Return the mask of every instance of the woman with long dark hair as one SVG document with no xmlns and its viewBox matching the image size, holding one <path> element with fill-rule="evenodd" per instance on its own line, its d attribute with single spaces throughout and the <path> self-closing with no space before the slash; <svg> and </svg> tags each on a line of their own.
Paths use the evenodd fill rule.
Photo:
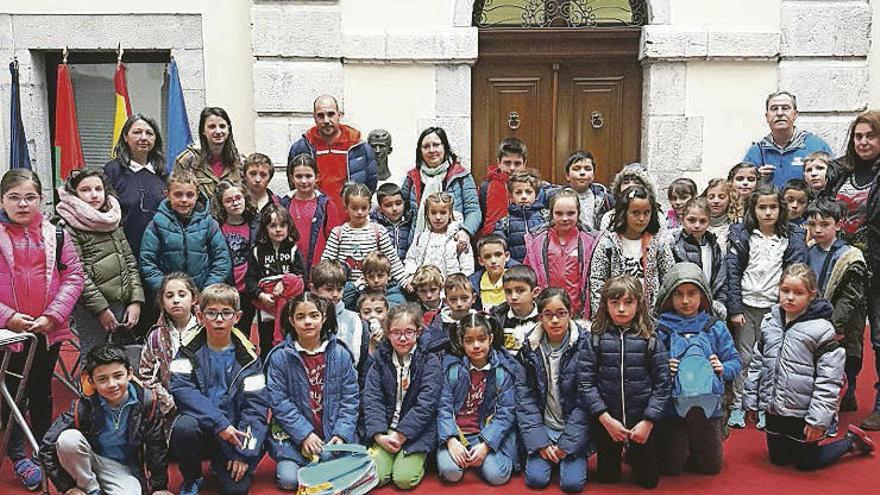
<svg viewBox="0 0 880 495">
<path fill-rule="evenodd" d="M 175 170 L 182 169 L 192 172 L 196 177 L 199 183 L 199 191 L 209 198 L 213 198 L 216 185 L 223 180 L 227 180 L 233 183 L 240 183 L 242 179 L 242 169 L 243 159 L 235 144 L 232 123 L 226 111 L 219 107 L 207 107 L 202 110 L 199 121 L 199 147 L 191 145 L 176 157 L 174 165 Z"/>
</svg>

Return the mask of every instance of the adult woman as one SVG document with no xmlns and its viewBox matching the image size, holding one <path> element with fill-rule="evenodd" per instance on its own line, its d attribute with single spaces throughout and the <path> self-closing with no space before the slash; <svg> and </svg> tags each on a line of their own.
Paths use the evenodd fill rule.
<svg viewBox="0 0 880 495">
<path fill-rule="evenodd" d="M 104 171 L 107 179 L 118 195 L 122 213 L 121 225 L 133 253 L 137 256 L 140 250 L 142 236 L 147 226 L 153 218 L 159 204 L 164 198 L 164 188 L 166 174 L 162 140 L 157 123 L 152 118 L 139 114 L 133 114 L 124 124 L 115 148 L 115 159 L 105 164 Z"/>
<path fill-rule="evenodd" d="M 459 245 L 459 251 L 463 250 L 470 239 L 478 230 L 482 220 L 482 214 L 480 210 L 475 182 L 471 173 L 460 165 L 457 157 L 450 148 L 446 133 L 441 127 L 429 127 L 422 132 L 417 140 L 416 155 L 416 166 L 408 172 L 401 188 L 402 197 L 409 203 L 410 211 L 419 212 L 414 217 L 416 223 L 412 234 L 416 235 L 425 229 L 425 198 L 434 192 L 446 192 L 454 198 L 454 209 L 463 216 L 462 229 L 455 235 Z"/>
<path fill-rule="evenodd" d="M 199 184 L 199 191 L 209 198 L 214 198 L 216 184 L 225 179 L 238 184 L 242 179 L 242 158 L 235 145 L 231 121 L 225 110 L 219 107 L 205 107 L 201 113 L 199 123 L 199 137 L 200 147 L 190 146 L 175 158 L 174 169 L 186 169 L 191 172 L 197 177 Z"/>
</svg>

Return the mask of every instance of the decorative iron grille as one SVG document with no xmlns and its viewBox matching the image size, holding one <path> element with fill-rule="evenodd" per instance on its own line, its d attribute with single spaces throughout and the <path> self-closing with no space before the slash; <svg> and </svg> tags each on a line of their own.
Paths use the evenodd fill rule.
<svg viewBox="0 0 880 495">
<path fill-rule="evenodd" d="M 648 23 L 646 0 L 475 0 L 473 12 L 473 25 L 482 28 L 507 27 L 527 27 L 560 28 L 640 26 Z"/>
</svg>

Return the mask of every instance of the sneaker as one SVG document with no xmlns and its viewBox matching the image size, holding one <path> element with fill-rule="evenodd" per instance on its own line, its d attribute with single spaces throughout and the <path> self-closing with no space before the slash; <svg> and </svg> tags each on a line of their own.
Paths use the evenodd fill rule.
<svg viewBox="0 0 880 495">
<path fill-rule="evenodd" d="M 839 423 L 837 415 L 835 415 L 826 431 L 826 435 L 829 437 L 834 437 L 838 434 Z"/>
<path fill-rule="evenodd" d="M 766 416 L 764 411 L 759 411 L 758 414 L 758 418 L 756 424 L 756 429 L 760 430 L 764 430 L 766 426 Z"/>
<path fill-rule="evenodd" d="M 35 491 L 41 487 L 43 479 L 43 474 L 40 466 L 30 458 L 26 457 L 14 462 L 13 467 L 16 475 L 24 486 L 31 491 Z"/>
<path fill-rule="evenodd" d="M 861 429 L 875 431 L 880 430 L 880 410 L 874 410 L 871 414 L 862 421 L 860 425 L 859 425 Z"/>
<path fill-rule="evenodd" d="M 198 495 L 204 483 L 204 478 L 201 477 L 197 479 L 190 481 L 185 481 L 183 482 L 178 495 Z"/>
<path fill-rule="evenodd" d="M 742 409 L 736 408 L 731 410 L 730 415 L 728 422 L 728 426 L 732 428 L 745 428 L 745 413 Z"/>
<path fill-rule="evenodd" d="M 858 406 L 856 396 L 846 394 L 843 398 L 840 404 L 839 410 L 842 412 L 848 412 L 857 411 Z"/>
<path fill-rule="evenodd" d="M 853 443 L 853 450 L 863 455 L 867 455 L 875 450 L 874 442 L 868 437 L 866 432 L 859 428 L 853 425 L 849 425 L 846 437 Z"/>
</svg>

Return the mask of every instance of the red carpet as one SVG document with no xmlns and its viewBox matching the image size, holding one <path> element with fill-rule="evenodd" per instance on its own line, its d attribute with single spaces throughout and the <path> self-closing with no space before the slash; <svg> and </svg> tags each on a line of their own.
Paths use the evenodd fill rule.
<svg viewBox="0 0 880 495">
<path fill-rule="evenodd" d="M 877 493 L 880 483 L 880 453 L 867 457 L 845 458 L 833 466 L 811 473 L 798 472 L 792 467 L 779 469 L 768 462 L 764 434 L 750 427 L 745 430 L 734 430 L 725 444 L 724 470 L 718 476 L 702 476 L 689 474 L 662 478 L 659 487 L 651 493 L 720 495 L 730 493 L 754 495 L 796 493 L 800 495 L 827 495 L 844 491 L 859 494 Z M 416 492 L 470 495 L 477 493 L 561 493 L 555 485 L 545 490 L 531 490 L 524 485 L 521 475 L 516 475 L 506 486 L 494 488 L 486 485 L 475 475 L 469 473 L 462 482 L 456 485 L 443 485 L 434 474 L 429 473 Z M 845 431 L 847 423 L 857 423 L 870 412 L 874 398 L 873 384 L 875 379 L 871 356 L 867 354 L 858 389 L 859 412 L 842 414 L 840 432 Z M 259 466 L 252 494 L 257 495 L 280 492 L 274 486 L 274 464 L 267 456 Z M 628 481 L 625 474 L 624 482 L 612 485 L 589 482 L 585 492 L 599 494 L 647 493 Z M 27 494 L 15 478 L 7 460 L 0 471 L 0 494 Z M 56 405 L 66 405 L 71 397 L 69 392 L 56 384 Z M 181 479 L 175 465 L 169 468 L 172 489 L 176 492 Z M 374 491 L 380 494 L 401 493 L 393 488 L 385 488 Z M 210 483 L 201 493 L 212 494 L 218 493 Z M 873 440 L 880 445 L 880 432 L 872 433 Z"/>
</svg>

